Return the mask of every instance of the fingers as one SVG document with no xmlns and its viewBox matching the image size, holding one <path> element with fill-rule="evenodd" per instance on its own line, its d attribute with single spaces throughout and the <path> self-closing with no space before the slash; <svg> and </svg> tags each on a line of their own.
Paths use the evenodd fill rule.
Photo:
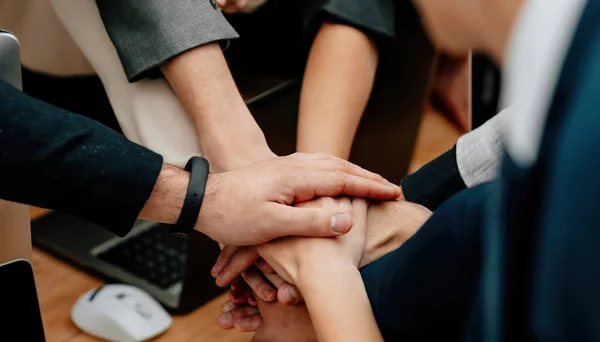
<svg viewBox="0 0 600 342">
<path fill-rule="evenodd" d="M 239 248 L 234 246 L 221 246 L 222 251 L 219 255 L 215 264 L 211 270 L 211 275 L 216 278 L 219 276 L 225 267 L 230 261 Z"/>
<path fill-rule="evenodd" d="M 221 6 L 223 12 L 227 14 L 231 14 L 239 12 L 243 10 L 247 5 L 248 0 L 227 0 L 225 1 L 221 0 L 220 2 L 219 0 L 220 8 Z"/>
<path fill-rule="evenodd" d="M 229 261 L 218 276 L 216 280 L 216 284 L 222 287 L 227 286 L 233 282 L 241 273 L 246 271 L 250 267 L 260 258 L 255 247 L 245 247 L 237 249 L 234 255 L 228 259 Z M 220 263 L 219 258 L 216 265 Z M 229 247 L 225 247 L 224 251 Z M 223 258 L 226 259 L 227 255 Z M 236 248 L 234 247 L 230 249 Z M 222 251 L 221 255 L 223 255 Z"/>
<path fill-rule="evenodd" d="M 263 300 L 267 302 L 271 302 L 277 299 L 277 292 L 273 288 L 263 277 L 261 272 L 254 268 L 250 268 L 247 272 L 242 273 L 243 278 L 251 289 L 255 292 L 255 294 Z"/>
<path fill-rule="evenodd" d="M 383 185 L 388 186 L 394 190 L 395 198 L 401 195 L 401 191 L 399 187 L 385 179 L 380 175 L 367 170 L 356 165 L 346 160 L 329 155 L 320 153 L 314 154 L 309 154 L 298 153 L 291 155 L 291 157 L 302 161 L 306 163 L 310 161 L 313 165 L 316 164 L 315 170 L 332 171 L 340 171 L 346 174 L 355 176 L 366 179 L 375 181 Z"/>
<path fill-rule="evenodd" d="M 230 302 L 226 302 L 222 308 L 222 312 L 218 318 L 218 324 L 224 329 L 230 329 L 235 328 L 239 330 L 247 332 L 250 331 L 254 331 L 258 329 L 262 323 L 262 318 L 257 308 L 249 306 L 238 306 Z"/>
<path fill-rule="evenodd" d="M 304 302 L 304 300 L 300 292 L 297 287 L 289 283 L 288 283 L 276 274 L 265 274 L 265 277 L 278 289 L 277 294 L 277 298 L 279 302 L 285 305 L 295 305 Z"/>
<path fill-rule="evenodd" d="M 249 297 L 250 299 L 252 295 L 252 291 L 245 281 L 239 276 L 231 285 L 231 289 L 229 293 L 230 301 L 236 304 L 243 304 L 248 303 Z"/>
<path fill-rule="evenodd" d="M 332 197 L 344 195 L 382 200 L 397 199 L 400 195 L 400 191 L 399 187 L 380 183 L 376 181 L 354 175 L 338 170 L 322 170 L 318 171 L 305 171 L 293 178 L 291 184 L 294 190 L 294 202 L 302 202 L 310 200 L 316 197 Z"/>
<path fill-rule="evenodd" d="M 272 238 L 283 236 L 298 236 L 321 237 L 328 237 L 335 236 L 347 233 L 352 228 L 352 217 L 347 213 L 329 213 L 327 210 L 318 208 L 298 208 L 273 204 L 278 206 L 277 211 L 278 228 L 277 235 Z"/>
<path fill-rule="evenodd" d="M 264 273 L 266 274 L 275 273 L 275 270 L 263 259 L 259 257 L 259 259 L 253 264 L 257 267 Z"/>
<path fill-rule="evenodd" d="M 353 211 L 354 217 L 357 221 L 361 221 L 366 220 L 369 204 L 366 200 L 359 198 L 353 198 L 352 201 Z"/>
</svg>

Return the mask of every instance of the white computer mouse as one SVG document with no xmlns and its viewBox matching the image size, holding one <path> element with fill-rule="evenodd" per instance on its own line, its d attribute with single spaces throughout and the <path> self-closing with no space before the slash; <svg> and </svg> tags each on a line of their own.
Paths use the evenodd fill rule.
<svg viewBox="0 0 600 342">
<path fill-rule="evenodd" d="M 80 297 L 71 311 L 71 318 L 75 325 L 83 331 L 98 338 L 116 342 L 140 342 L 154 337 L 162 333 L 172 325 L 172 318 L 160 304 L 148 294 L 142 290 L 133 286 L 121 284 L 111 284 L 89 291 Z"/>
</svg>

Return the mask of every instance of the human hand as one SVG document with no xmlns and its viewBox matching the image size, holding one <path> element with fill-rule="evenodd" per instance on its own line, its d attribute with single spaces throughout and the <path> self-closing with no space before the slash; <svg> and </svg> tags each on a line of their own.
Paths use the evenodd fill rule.
<svg viewBox="0 0 600 342">
<path fill-rule="evenodd" d="M 279 302 L 268 302 L 261 299 L 257 294 L 253 292 L 243 279 L 237 278 L 231 286 L 235 289 L 230 292 L 230 299 L 222 305 L 220 314 L 217 320 L 220 327 L 224 329 L 235 329 L 245 332 L 256 331 L 252 341 L 278 341 L 301 342 L 315 340 L 315 331 L 305 304 L 291 305 L 284 305 Z"/>
<path fill-rule="evenodd" d="M 336 211 L 345 206 L 344 212 L 351 212 L 354 218 L 353 229 L 345 235 L 327 239 L 322 238 L 294 237 L 279 239 L 266 243 L 257 247 L 260 256 L 286 281 L 292 284 L 296 284 L 302 271 L 317 268 L 327 259 L 327 264 L 343 264 L 358 267 L 365 249 L 366 231 L 367 201 L 356 198 L 337 202 L 331 198 L 320 198 L 319 200 L 300 204 L 306 206 L 317 206 L 323 208 L 331 208 Z"/>
<path fill-rule="evenodd" d="M 256 306 L 245 305 L 237 305 L 229 301 L 222 305 L 222 313 L 219 315 L 218 322 L 222 329 L 235 329 L 246 332 L 255 331 L 252 341 L 257 342 L 265 341 L 274 342 L 282 341 L 289 342 L 303 342 L 316 341 L 316 333 L 311 321 L 306 305 L 303 304 L 290 306 L 285 306 L 278 302 L 269 303 L 258 298 Z"/>
<path fill-rule="evenodd" d="M 301 294 L 295 286 L 286 282 L 278 276 L 270 265 L 259 256 L 256 247 L 252 246 L 238 247 L 230 246 L 226 246 L 222 251 L 210 273 L 216 278 L 216 285 L 223 287 L 231 285 L 242 277 L 246 284 L 256 295 L 266 302 L 270 302 L 276 299 L 286 305 L 290 305 L 299 303 L 303 301 Z"/>
<path fill-rule="evenodd" d="M 195 228 L 220 243 L 233 246 L 258 245 L 282 236 L 302 236 L 327 237 L 345 234 L 352 227 L 352 219 L 347 213 L 333 213 L 320 208 L 290 207 L 294 203 L 305 202 L 316 197 L 346 195 L 383 200 L 394 199 L 399 196 L 399 188 L 377 175 L 341 159 L 321 154 L 298 154 L 270 159 L 245 167 L 222 173 L 209 175 L 202 207 Z"/>
<path fill-rule="evenodd" d="M 268 1 L 266 0 L 217 0 L 218 5 L 222 8 L 223 12 L 228 14 L 239 13 L 250 13 L 254 11 Z"/>
<path fill-rule="evenodd" d="M 269 302 L 275 299 L 275 290 L 263 276 L 258 272 L 252 272 L 251 267 L 254 265 L 270 278 L 272 284 L 276 285 L 277 282 L 282 282 L 282 286 L 277 286 L 277 299 L 283 304 L 289 305 L 301 302 L 301 297 L 296 287 L 282 280 L 268 263 L 259 256 L 257 248 L 253 246 L 240 247 L 232 246 L 225 246 L 222 250 L 210 273 L 216 278 L 216 284 L 221 287 L 228 286 L 235 280 L 242 276 L 253 291 L 261 298 L 265 301 Z M 298 204 L 297 206 L 307 208 L 311 207 L 324 209 L 332 213 L 344 212 L 352 217 L 354 208 L 353 209 L 350 198 L 345 197 L 337 198 L 322 198 Z"/>
</svg>

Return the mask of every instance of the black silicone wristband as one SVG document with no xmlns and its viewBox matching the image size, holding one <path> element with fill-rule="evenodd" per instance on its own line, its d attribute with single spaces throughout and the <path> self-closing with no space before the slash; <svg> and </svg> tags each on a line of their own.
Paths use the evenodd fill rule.
<svg viewBox="0 0 600 342">
<path fill-rule="evenodd" d="M 172 232 L 177 235 L 187 237 L 194 228 L 200 211 L 209 174 L 209 164 L 207 160 L 201 157 L 192 157 L 185 166 L 185 170 L 190 172 L 190 179 L 181 213 L 178 219 L 176 226 L 172 227 Z"/>
</svg>

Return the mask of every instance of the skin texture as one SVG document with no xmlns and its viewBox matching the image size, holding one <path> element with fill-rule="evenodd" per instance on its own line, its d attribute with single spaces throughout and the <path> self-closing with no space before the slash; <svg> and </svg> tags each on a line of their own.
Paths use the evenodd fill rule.
<svg viewBox="0 0 600 342">
<path fill-rule="evenodd" d="M 287 305 L 277 302 L 267 302 L 255 293 L 254 297 L 258 303 L 260 314 L 254 312 L 251 316 L 244 315 L 246 309 L 238 309 L 244 308 L 251 291 L 247 286 L 238 293 L 245 293 L 236 299 L 231 299 L 239 304 L 233 307 L 231 302 L 224 304 L 225 311 L 219 318 L 219 324 L 226 329 L 236 328 L 243 331 L 256 331 L 255 341 L 287 341 L 288 336 L 294 336 L 294 341 L 310 341 L 316 336 L 305 304 Z M 364 253 L 360 262 L 361 267 L 398 248 L 415 233 L 430 216 L 431 212 L 427 209 L 419 205 L 404 201 L 387 201 L 370 205 L 368 209 L 367 227 Z M 263 278 L 264 287 L 269 286 Z M 279 291 L 281 284 L 275 284 Z M 291 286 L 285 282 L 283 286 Z"/>
<path fill-rule="evenodd" d="M 205 158 L 210 162 L 212 172 L 222 172 L 227 171 L 275 156 L 269 148 L 263 133 L 249 111 L 239 92 L 231 74 L 219 43 L 212 43 L 189 50 L 173 58 L 161 66 L 161 70 L 194 123 L 198 135 L 200 151 Z"/>
<path fill-rule="evenodd" d="M 304 76 L 300 99 L 297 141 L 297 152 L 325 152 L 344 159 L 349 158 L 353 140 L 363 113 L 370 97 L 378 65 L 379 52 L 377 47 L 367 35 L 353 27 L 324 22 L 319 30 L 311 47 Z"/>
<path fill-rule="evenodd" d="M 377 175 L 360 168 L 346 161 L 325 155 L 311 154 L 295 154 L 290 156 L 274 158 L 232 171 L 210 175 L 207 184 L 202 208 L 196 224 L 196 229 L 221 243 L 232 245 L 254 245 L 263 243 L 278 237 L 292 235 L 325 236 L 333 236 L 346 233 L 352 227 L 352 218 L 344 213 L 333 213 L 317 208 L 296 208 L 289 206 L 294 203 L 307 201 L 319 196 L 336 196 L 342 194 L 369 198 L 373 197 L 381 200 L 397 198 L 400 193 L 398 188 Z M 143 218 L 164 223 L 175 223 L 181 209 L 189 180 L 189 173 L 171 166 L 164 166 L 161 172 L 150 197 L 139 215 Z"/>
<path fill-rule="evenodd" d="M 217 0 L 218 5 L 220 6 L 224 13 L 230 14 L 239 13 L 250 13 L 254 11 L 269 0 Z"/>
</svg>

